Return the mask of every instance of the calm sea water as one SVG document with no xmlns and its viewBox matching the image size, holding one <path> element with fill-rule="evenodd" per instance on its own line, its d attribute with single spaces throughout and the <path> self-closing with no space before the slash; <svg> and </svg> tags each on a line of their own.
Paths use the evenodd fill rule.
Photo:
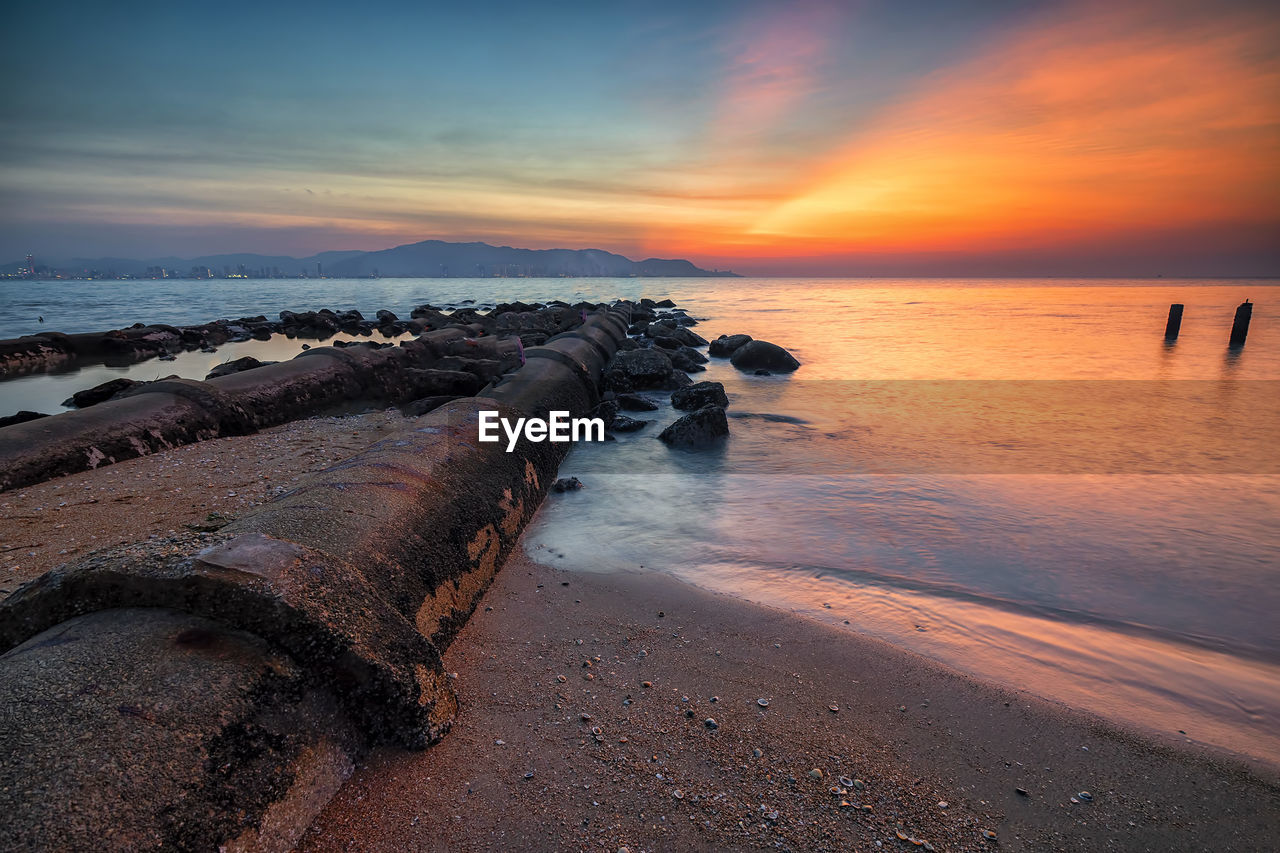
<svg viewBox="0 0 1280 853">
<path fill-rule="evenodd" d="M 1280 764 L 1280 441 L 1280 290 L 1265 282 L 650 279 L 458 280 L 5 283 L 0 286 L 0 337 L 42 328 L 89 331 L 144 321 L 187 322 L 319 307 L 406 310 L 422 302 L 671 297 L 701 319 L 702 336 L 743 332 L 788 346 L 805 366 L 790 377 L 745 377 L 721 360 L 696 377 L 723 381 L 731 397 L 731 440 L 717 451 L 672 452 L 653 437 L 676 414 L 664 403 L 645 431 L 574 449 L 561 471 L 581 477 L 586 490 L 549 499 L 524 540 L 534 558 L 571 569 L 657 571 L 884 639 L 970 673 L 1133 724 Z M 277 341 L 224 348 L 216 355 L 0 383 L 0 408 L 39 407 L 110 376 L 203 375 L 214 363 L 249 352 L 288 358 L 299 344 Z M 1257 303 L 1247 347 L 1232 353 L 1225 346 L 1234 306 L 1248 297 Z M 1164 318 L 1172 301 L 1187 304 L 1180 340 L 1163 343 Z"/>
</svg>

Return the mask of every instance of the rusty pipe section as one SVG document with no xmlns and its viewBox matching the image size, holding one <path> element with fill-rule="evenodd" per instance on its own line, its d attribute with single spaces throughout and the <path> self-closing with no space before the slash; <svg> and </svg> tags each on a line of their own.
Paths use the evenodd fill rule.
<svg viewBox="0 0 1280 853">
<path fill-rule="evenodd" d="M 0 429 L 0 492 L 210 438 L 248 434 L 259 429 L 317 413 L 354 400 L 401 402 L 437 394 L 440 376 L 419 371 L 447 354 L 493 359 L 512 367 L 519 362 L 516 341 L 474 336 L 479 326 L 450 328 L 426 333 L 398 347 L 353 346 L 315 348 L 287 361 L 205 381 L 167 380 L 145 384 L 128 395 L 93 406 Z"/>
<path fill-rule="evenodd" d="M 464 623 L 546 493 L 567 446 L 521 441 L 514 450 L 478 440 L 478 412 L 495 409 L 508 417 L 539 415 L 556 408 L 581 416 L 596 404 L 601 376 L 628 327 L 627 305 L 589 315 L 580 328 L 525 351 L 526 364 L 477 396 L 448 403 L 335 467 L 309 476 L 296 489 L 214 534 L 102 551 L 49 573 L 0 602 L 0 802 L 20 849 L 42 849 L 58 838 L 83 838 L 99 849 L 288 850 L 338 787 L 368 743 L 383 741 L 420 749 L 446 733 L 458 706 L 439 655 Z M 67 698 L 52 707 L 40 699 L 50 689 Z M 123 768 L 164 766 L 137 776 Z M 93 738 L 92 761 L 85 756 L 84 738 Z"/>
</svg>

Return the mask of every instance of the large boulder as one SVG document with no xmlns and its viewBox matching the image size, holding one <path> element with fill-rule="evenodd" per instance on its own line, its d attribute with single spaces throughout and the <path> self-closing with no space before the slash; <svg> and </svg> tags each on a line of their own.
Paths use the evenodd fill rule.
<svg viewBox="0 0 1280 853">
<path fill-rule="evenodd" d="M 671 401 L 674 408 L 682 410 L 697 410 L 709 405 L 713 405 L 724 408 L 729 406 L 729 401 L 722 384 L 718 382 L 704 381 L 675 391 L 671 394 Z"/>
<path fill-rule="evenodd" d="M 734 351 L 753 340 L 751 336 L 744 334 L 737 334 L 733 335 L 722 335 L 709 343 L 709 355 L 717 357 L 730 357 Z"/>
<path fill-rule="evenodd" d="M 704 447 L 715 443 L 728 436 L 729 432 L 727 417 L 722 407 L 710 405 L 683 416 L 664 429 L 659 436 L 662 441 L 673 447 Z"/>
<path fill-rule="evenodd" d="M 744 371 L 767 370 L 775 372 L 791 372 L 801 365 L 787 350 L 775 344 L 760 340 L 752 340 L 733 350 L 730 360 L 734 367 Z"/>
<path fill-rule="evenodd" d="M 604 377 L 605 387 L 611 390 L 622 392 L 666 387 L 673 374 L 673 367 L 670 359 L 662 350 L 652 349 L 639 349 L 631 351 L 616 353 Z"/>
</svg>

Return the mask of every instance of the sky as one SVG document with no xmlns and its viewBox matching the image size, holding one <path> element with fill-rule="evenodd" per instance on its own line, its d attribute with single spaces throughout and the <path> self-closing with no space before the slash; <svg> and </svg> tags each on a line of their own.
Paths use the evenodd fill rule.
<svg viewBox="0 0 1280 853">
<path fill-rule="evenodd" d="M 547 3 L 509 2 L 84 2 L 9 0 L 0 20 L 7 38 L 0 69 L 0 259 L 192 256 L 229 252 L 305 255 L 325 250 L 378 249 L 425 239 L 473 240 L 535 248 L 604 248 L 633 257 L 685 257 L 702 266 L 762 275 L 1280 275 L 1280 13 L 1264 2 L 1133 0 L 1126 2 L 744 2 Z"/>
</svg>

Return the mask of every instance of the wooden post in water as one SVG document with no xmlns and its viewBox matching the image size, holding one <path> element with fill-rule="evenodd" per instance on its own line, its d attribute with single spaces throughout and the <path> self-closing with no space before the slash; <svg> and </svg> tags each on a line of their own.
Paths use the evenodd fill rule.
<svg viewBox="0 0 1280 853">
<path fill-rule="evenodd" d="M 1236 310 L 1230 337 L 1229 346 L 1233 348 L 1242 347 L 1245 343 L 1251 319 L 1253 305 L 1247 298 Z"/>
<path fill-rule="evenodd" d="M 1180 303 L 1173 303 L 1170 307 L 1164 338 L 1168 341 L 1172 341 L 1177 339 L 1180 329 L 1184 308 L 1184 304 Z"/>
</svg>

